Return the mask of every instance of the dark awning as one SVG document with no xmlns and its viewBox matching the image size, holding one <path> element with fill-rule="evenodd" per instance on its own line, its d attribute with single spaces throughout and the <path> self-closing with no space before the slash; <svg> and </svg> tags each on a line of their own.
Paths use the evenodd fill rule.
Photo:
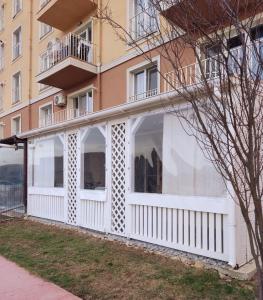
<svg viewBox="0 0 263 300">
<path fill-rule="evenodd" d="M 4 139 L 0 139 L 0 144 L 12 145 L 16 145 L 20 143 L 26 143 L 26 141 L 28 140 L 19 138 L 16 136 L 11 136 L 13 137 L 9 137 Z"/>
</svg>

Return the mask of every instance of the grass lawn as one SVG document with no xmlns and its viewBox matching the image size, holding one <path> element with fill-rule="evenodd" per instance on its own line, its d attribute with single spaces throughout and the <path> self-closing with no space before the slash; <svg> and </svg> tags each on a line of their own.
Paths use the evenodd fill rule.
<svg viewBox="0 0 263 300">
<path fill-rule="evenodd" d="M 94 238 L 87 235 L 34 222 L 21 220 L 0 223 L 0 254 L 32 272 L 64 288 L 83 299 L 218 299 L 251 299 L 256 298 L 253 291 L 254 285 L 250 282 L 239 282 L 235 280 L 228 282 L 220 279 L 216 272 L 208 271 L 187 267 L 180 262 L 153 254 L 144 253 L 144 251 L 127 247 L 118 243 Z"/>
</svg>

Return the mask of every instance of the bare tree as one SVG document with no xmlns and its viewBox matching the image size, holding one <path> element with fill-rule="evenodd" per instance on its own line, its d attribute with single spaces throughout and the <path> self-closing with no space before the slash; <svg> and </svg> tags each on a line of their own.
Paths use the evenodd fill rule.
<svg viewBox="0 0 263 300">
<path fill-rule="evenodd" d="M 192 1 L 162 0 L 164 1 L 151 0 L 149 5 L 145 6 L 145 1 L 138 1 L 140 6 L 128 29 L 116 21 L 109 5 L 98 12 L 98 17 L 110 25 L 122 41 L 130 45 L 152 63 L 152 50 L 157 51 L 160 55 L 162 62 L 166 64 L 171 72 L 165 74 L 159 69 L 161 78 L 165 81 L 166 92 L 176 93 L 189 107 L 189 114 L 181 114 L 178 109 L 177 114 L 186 121 L 190 129 L 190 133 L 196 137 L 202 150 L 213 163 L 217 170 L 231 187 L 231 195 L 240 207 L 247 229 L 252 253 L 257 269 L 257 275 L 259 291 L 259 298 L 263 300 L 263 215 L 262 206 L 263 186 L 262 182 L 263 174 L 263 106 L 262 90 L 263 68 L 262 62 L 263 54 L 263 45 L 261 41 L 263 34 L 263 27 L 254 27 L 262 21 L 258 14 L 262 11 L 263 1 L 257 0 L 226 0 L 218 1 L 214 0 Z"/>
</svg>

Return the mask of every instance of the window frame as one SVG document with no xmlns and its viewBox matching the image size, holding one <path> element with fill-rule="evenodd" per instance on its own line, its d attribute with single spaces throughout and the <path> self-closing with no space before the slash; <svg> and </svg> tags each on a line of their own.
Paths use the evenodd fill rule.
<svg viewBox="0 0 263 300">
<path fill-rule="evenodd" d="M 22 11 L 23 7 L 23 1 L 21 0 L 13 0 L 12 7 L 12 11 L 13 19 Z M 17 10 L 16 9 L 17 6 L 16 5 L 19 1 L 19 8 L 21 9 Z"/>
<path fill-rule="evenodd" d="M 17 27 L 12 33 L 12 60 L 14 61 L 18 59 L 18 58 L 22 56 L 22 27 L 21 25 Z M 20 40 L 19 44 L 15 43 L 15 35 L 18 31 L 20 34 Z M 15 55 L 15 47 L 16 47 L 19 46 L 19 51 L 17 55 L 16 57 Z"/>
<path fill-rule="evenodd" d="M 42 40 L 47 36 L 52 33 L 53 33 L 54 29 L 53 27 L 49 25 L 42 22 L 39 22 L 39 40 Z M 41 30 L 44 28 L 48 28 L 50 29 L 49 31 Z"/>
<path fill-rule="evenodd" d="M 74 107 L 74 99 L 79 97 L 84 94 L 86 94 L 86 111 L 84 112 L 87 114 L 93 113 L 94 111 L 94 87 L 95 86 L 91 85 L 87 87 L 77 91 L 68 95 L 69 105 L 68 104 L 68 109 L 72 109 L 74 114 L 76 113 L 77 114 L 76 117 L 79 115 L 79 111 L 75 110 Z M 89 93 L 93 93 L 92 94 L 91 98 L 88 98 L 87 96 Z"/>
<path fill-rule="evenodd" d="M 21 134 L 22 130 L 22 118 L 21 114 L 19 114 L 11 118 L 11 131 L 12 135 L 17 135 Z M 16 132 L 15 127 L 15 123 L 18 119 L 19 121 L 19 132 Z"/>
<path fill-rule="evenodd" d="M 160 92 L 160 80 L 161 82 L 160 74 L 159 69 L 160 71 L 160 56 L 155 56 L 157 57 L 152 58 L 152 63 L 149 63 L 149 61 L 144 61 L 127 69 L 127 102 L 132 102 L 136 100 L 137 98 L 135 94 L 135 75 L 141 72 L 141 71 L 145 71 L 145 72 L 149 69 L 153 68 L 156 64 L 157 70 L 157 89 L 155 93 L 154 92 L 152 96 L 157 96 Z M 147 76 L 145 76 L 144 79 L 144 91 L 143 93 L 147 95 L 148 94 L 146 93 L 151 91 L 147 91 Z M 151 93 L 149 93 L 150 95 L 139 100 L 145 100 L 151 97 Z"/>
<path fill-rule="evenodd" d="M 20 71 L 17 72 L 12 75 L 12 105 L 14 105 L 21 102 L 22 100 L 22 72 Z M 15 96 L 15 88 L 14 84 L 15 76 L 16 76 L 19 75 L 19 85 L 18 89 L 19 95 L 19 99 L 15 99 L 14 94 Z"/>
<path fill-rule="evenodd" d="M 41 116 L 43 113 L 45 109 L 45 108 L 50 107 L 51 107 L 51 122 L 52 124 L 53 113 L 54 105 L 53 107 L 53 102 L 51 101 L 49 102 L 44 104 L 39 107 L 39 111 L 38 116 L 39 123 L 38 121 L 40 128 L 42 125 L 41 119 L 42 120 Z M 48 124 L 44 125 L 44 126 L 48 126 L 46 125 Z"/>
</svg>

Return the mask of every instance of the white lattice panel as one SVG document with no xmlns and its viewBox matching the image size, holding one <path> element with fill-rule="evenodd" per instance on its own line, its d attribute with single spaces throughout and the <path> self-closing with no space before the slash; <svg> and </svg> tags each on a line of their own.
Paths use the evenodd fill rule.
<svg viewBox="0 0 263 300">
<path fill-rule="evenodd" d="M 126 123 L 118 123 L 120 124 L 113 125 L 111 129 L 112 141 L 111 153 L 112 173 L 111 177 L 112 181 L 112 186 L 111 199 L 112 203 L 111 222 L 111 229 L 113 233 L 121 235 L 125 233 L 125 154 L 126 146 L 125 148 L 126 138 Z"/>
<path fill-rule="evenodd" d="M 68 150 L 67 163 L 68 167 L 67 186 L 68 206 L 67 215 L 68 223 L 74 225 L 76 225 L 77 221 L 77 180 L 78 172 L 77 165 L 78 167 L 77 160 L 77 155 L 78 151 L 77 147 L 78 135 L 77 133 L 70 133 L 72 134 L 68 134 L 68 142 L 67 140 Z"/>
</svg>

